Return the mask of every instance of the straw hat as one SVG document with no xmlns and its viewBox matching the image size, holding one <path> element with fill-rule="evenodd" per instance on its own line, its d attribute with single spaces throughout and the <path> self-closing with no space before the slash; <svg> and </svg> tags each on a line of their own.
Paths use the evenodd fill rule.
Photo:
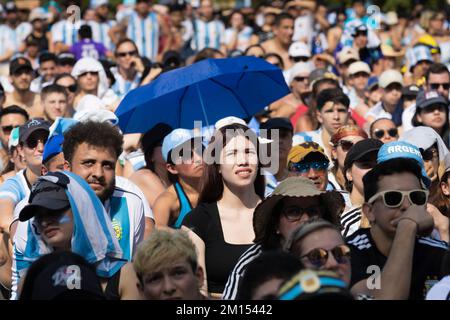
<svg viewBox="0 0 450 320">
<path fill-rule="evenodd" d="M 281 182 L 270 195 L 255 208 L 253 219 L 253 225 L 255 233 L 255 242 L 261 241 L 265 236 L 267 230 L 267 226 L 270 221 L 271 216 L 276 214 L 274 209 L 280 201 L 286 198 L 319 197 L 321 202 L 335 218 L 336 217 L 340 216 L 344 209 L 345 205 L 344 199 L 340 193 L 336 191 L 322 191 L 318 189 L 311 180 L 303 177 L 289 177 Z"/>
</svg>

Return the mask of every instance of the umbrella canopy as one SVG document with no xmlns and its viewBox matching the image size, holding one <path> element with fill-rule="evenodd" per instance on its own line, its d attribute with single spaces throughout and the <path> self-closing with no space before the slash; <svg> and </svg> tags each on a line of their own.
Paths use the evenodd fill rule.
<svg viewBox="0 0 450 320">
<path fill-rule="evenodd" d="M 130 91 L 124 98 L 117 109 L 116 114 L 119 119 L 119 126 L 124 133 L 143 133 L 150 129 L 159 122 L 167 123 L 174 128 L 194 129 L 194 121 L 202 121 L 202 126 L 209 125 L 226 116 L 236 116 L 242 118 L 250 117 L 271 103 L 290 93 L 289 89 L 279 68 L 259 58 L 243 56 L 234 58 L 220 59 L 207 59 L 189 66 L 163 73 L 155 80 L 148 84 Z"/>
</svg>

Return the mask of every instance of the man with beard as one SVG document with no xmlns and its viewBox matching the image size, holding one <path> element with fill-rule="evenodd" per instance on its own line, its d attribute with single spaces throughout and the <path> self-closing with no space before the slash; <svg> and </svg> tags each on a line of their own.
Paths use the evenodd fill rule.
<svg viewBox="0 0 450 320">
<path fill-rule="evenodd" d="M 122 151 L 123 138 L 118 129 L 107 123 L 102 123 L 90 121 L 76 124 L 65 133 L 64 137 L 63 150 L 65 161 L 65 169 L 74 173 L 86 180 L 104 205 L 111 218 L 119 242 L 124 252 L 124 257 L 131 260 L 136 247 L 144 239 L 144 230 L 147 236 L 153 228 L 153 214 L 145 197 L 140 189 L 127 179 L 115 176 L 115 169 L 118 158 Z"/>
<path fill-rule="evenodd" d="M 39 94 L 35 93 L 30 90 L 31 83 L 33 79 L 33 69 L 29 60 L 25 58 L 21 57 L 11 60 L 10 67 L 10 80 L 14 89 L 12 93 L 7 93 L 6 98 L 5 105 L 17 105 L 27 111 L 31 118 L 43 117 L 43 109 L 40 102 L 40 98 Z"/>
</svg>

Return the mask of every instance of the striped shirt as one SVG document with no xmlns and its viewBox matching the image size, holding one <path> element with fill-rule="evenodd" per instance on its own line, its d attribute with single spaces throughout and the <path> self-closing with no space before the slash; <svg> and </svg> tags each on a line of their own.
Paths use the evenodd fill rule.
<svg viewBox="0 0 450 320">
<path fill-rule="evenodd" d="M 192 29 L 194 30 L 193 41 L 191 41 L 191 48 L 194 50 L 199 51 L 205 48 L 211 48 L 220 49 L 221 45 L 225 43 L 225 28 L 222 22 L 217 20 L 213 20 L 208 22 L 198 19 L 194 20 L 195 25 Z"/>
<path fill-rule="evenodd" d="M 247 266 L 254 260 L 262 254 L 262 249 L 260 244 L 254 244 L 242 254 L 231 273 L 230 274 L 224 289 L 222 297 L 223 300 L 234 300 L 237 298 L 240 282 L 244 275 Z"/>
<path fill-rule="evenodd" d="M 9 26 L 5 25 L 0 25 L 0 55 L 4 55 L 5 54 L 7 50 L 11 50 L 16 51 L 18 50 L 18 47 L 16 39 L 16 35 L 14 31 Z"/>
<path fill-rule="evenodd" d="M 15 39 L 17 43 L 17 47 L 21 44 L 32 31 L 32 25 L 28 22 L 21 22 L 14 31 L 16 35 L 16 37 Z"/>
<path fill-rule="evenodd" d="M 138 87 L 140 83 L 142 78 L 142 74 L 138 72 L 133 80 L 134 81 L 125 80 L 119 72 L 118 67 L 111 67 L 110 70 L 114 76 L 116 81 L 115 82 L 111 88 L 117 96 L 121 99 L 130 91 Z"/>
<path fill-rule="evenodd" d="M 149 13 L 146 18 L 142 19 L 136 12 L 132 12 L 134 13 L 129 17 L 127 29 L 127 37 L 133 40 L 138 48 L 140 55 L 148 58 L 151 60 L 155 60 L 157 56 L 159 47 L 159 24 L 157 14 L 153 12 Z"/>
<path fill-rule="evenodd" d="M 296 133 L 293 137 L 293 141 L 292 146 L 295 146 L 300 144 L 304 142 L 314 142 L 320 145 L 324 150 L 328 150 L 325 147 L 324 143 L 322 140 L 322 127 L 316 130 L 301 132 Z"/>
<path fill-rule="evenodd" d="M 250 26 L 246 26 L 238 33 L 237 38 L 237 42 L 236 49 L 238 50 L 245 51 L 246 48 L 251 45 L 251 38 L 253 34 L 253 30 Z M 233 39 L 236 32 L 237 31 L 233 28 L 229 28 L 225 30 L 224 40 L 226 44 L 227 44 L 231 43 Z"/>
<path fill-rule="evenodd" d="M 54 43 L 59 42 L 63 43 L 65 45 L 70 46 L 78 41 L 78 28 L 82 25 L 86 23 L 82 20 L 78 21 L 74 24 L 67 20 L 62 20 L 52 25 L 51 30 L 52 38 Z"/>
<path fill-rule="evenodd" d="M 342 230 L 342 234 L 344 238 L 346 238 L 350 236 L 356 231 L 360 228 L 361 218 L 361 206 L 354 206 L 342 214 L 340 218 L 340 222 L 343 228 Z"/>
<path fill-rule="evenodd" d="M 87 22 L 87 24 L 91 27 L 92 31 L 93 40 L 96 42 L 102 43 L 108 50 L 113 51 L 115 47 L 113 42 L 108 33 L 111 28 L 117 24 L 117 22 L 112 20 L 107 20 L 109 21 L 98 23 L 100 22 L 92 21 L 92 20 Z"/>
<path fill-rule="evenodd" d="M 29 196 L 30 192 L 30 188 L 25 177 L 25 170 L 20 170 L 17 174 L 10 178 L 5 181 L 0 187 L 0 199 L 8 199 L 16 205 L 21 201 Z"/>
</svg>

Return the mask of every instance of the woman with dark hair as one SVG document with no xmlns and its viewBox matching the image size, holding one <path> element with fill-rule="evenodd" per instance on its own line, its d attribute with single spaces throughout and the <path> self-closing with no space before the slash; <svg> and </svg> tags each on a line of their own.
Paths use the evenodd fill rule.
<svg viewBox="0 0 450 320">
<path fill-rule="evenodd" d="M 199 256 L 199 263 L 206 272 L 205 290 L 213 297 L 220 297 L 229 274 L 243 252 L 249 248 L 254 238 L 254 233 L 252 223 L 254 209 L 264 196 L 265 180 L 261 172 L 261 164 L 258 156 L 259 146 L 257 136 L 246 126 L 239 124 L 232 124 L 222 127 L 216 131 L 204 155 L 205 166 L 203 178 L 202 190 L 199 197 L 198 206 L 183 219 L 183 227 L 187 230 L 197 249 Z"/>
<path fill-rule="evenodd" d="M 259 204 L 255 210 L 253 217 L 253 225 L 255 236 L 254 243 L 239 259 L 229 277 L 222 298 L 225 300 L 235 299 L 240 293 L 241 283 L 249 264 L 263 253 L 273 250 L 281 250 L 288 238 L 290 234 L 296 227 L 314 217 L 320 217 L 338 226 L 338 218 L 344 209 L 345 205 L 342 195 L 336 191 L 320 191 L 311 180 L 301 177 L 291 177 L 282 181 L 276 188 L 272 194 Z"/>
<path fill-rule="evenodd" d="M 169 125 L 163 123 L 159 123 L 144 134 L 141 140 L 141 148 L 144 154 L 145 166 L 141 168 L 132 174 L 129 179 L 137 185 L 144 193 L 144 194 L 152 208 L 158 196 L 163 193 L 170 184 L 166 167 L 166 163 L 163 158 L 161 151 L 163 138 L 173 130 Z"/>
<path fill-rule="evenodd" d="M 246 56 L 254 56 L 258 58 L 263 58 L 265 54 L 265 51 L 263 47 L 262 49 L 262 46 L 258 44 L 255 44 L 250 46 L 245 49 L 244 54 Z"/>
<path fill-rule="evenodd" d="M 449 104 L 446 98 L 440 95 L 435 91 L 430 91 L 428 92 L 420 92 L 417 97 L 416 102 L 416 111 L 412 119 L 412 123 L 413 127 L 424 126 L 430 127 L 438 133 L 443 140 L 446 146 L 449 147 L 449 113 L 448 108 Z"/>
<path fill-rule="evenodd" d="M 192 130 L 179 128 L 174 130 L 164 138 L 161 150 L 163 159 L 166 163 L 166 168 L 168 172 L 168 178 L 171 184 L 154 202 L 153 210 L 157 227 L 164 227 L 168 226 L 177 229 L 181 227 L 184 218 L 192 209 L 196 207 L 201 188 L 201 180 L 203 173 L 203 163 L 202 158 L 203 146 L 200 137 L 196 137 Z"/>
<path fill-rule="evenodd" d="M 283 70 L 284 70 L 284 63 L 282 58 L 279 54 L 271 52 L 266 54 L 263 57 L 266 61 L 278 67 Z"/>
<path fill-rule="evenodd" d="M 226 47 L 228 52 L 231 52 L 235 50 L 239 50 L 243 51 L 249 46 L 258 42 L 258 37 L 253 34 L 253 29 L 247 25 L 245 17 L 243 13 L 238 9 L 236 9 L 230 14 L 229 19 L 229 28 L 226 29 L 224 34 Z"/>
</svg>

